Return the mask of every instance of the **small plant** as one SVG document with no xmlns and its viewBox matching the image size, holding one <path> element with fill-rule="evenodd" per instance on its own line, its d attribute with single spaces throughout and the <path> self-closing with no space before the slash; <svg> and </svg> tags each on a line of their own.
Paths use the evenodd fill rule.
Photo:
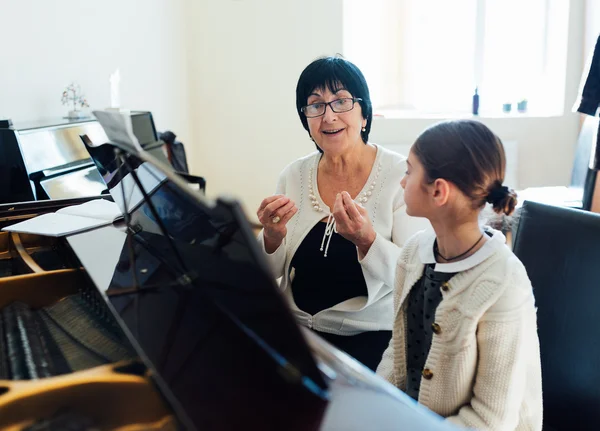
<svg viewBox="0 0 600 431">
<path fill-rule="evenodd" d="M 82 108 L 89 107 L 87 100 L 82 93 L 80 85 L 75 82 L 71 82 L 65 89 L 62 94 L 61 103 L 72 108 L 69 112 L 69 117 L 79 117 L 79 109 Z"/>
</svg>

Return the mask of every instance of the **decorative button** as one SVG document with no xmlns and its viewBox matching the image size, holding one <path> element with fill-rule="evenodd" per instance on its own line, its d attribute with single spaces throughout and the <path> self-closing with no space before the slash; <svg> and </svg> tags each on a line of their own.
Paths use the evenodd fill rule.
<svg viewBox="0 0 600 431">
<path fill-rule="evenodd" d="M 449 285 L 448 282 L 443 282 L 441 286 L 441 288 L 444 292 L 448 292 L 450 288 L 449 289 Z"/>
<path fill-rule="evenodd" d="M 432 331 L 437 335 L 439 335 L 441 332 L 441 328 L 439 324 L 435 323 L 433 323 L 432 326 Z"/>
<path fill-rule="evenodd" d="M 426 368 L 422 371 L 422 376 L 427 380 L 431 380 L 433 376 L 433 372 L 430 370 Z"/>
</svg>

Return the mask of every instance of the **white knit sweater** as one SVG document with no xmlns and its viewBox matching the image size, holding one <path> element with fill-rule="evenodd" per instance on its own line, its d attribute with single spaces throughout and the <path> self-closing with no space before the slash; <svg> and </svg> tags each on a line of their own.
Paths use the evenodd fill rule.
<svg viewBox="0 0 600 431">
<path fill-rule="evenodd" d="M 367 331 L 392 329 L 393 320 L 392 299 L 393 282 L 397 261 L 404 241 L 419 230 L 430 225 L 425 219 L 416 219 L 406 215 L 402 189 L 399 183 L 406 170 L 406 159 L 402 156 L 377 145 L 377 154 L 371 174 L 360 194 L 368 190 L 375 180 L 375 186 L 365 205 L 377 236 L 364 260 L 374 263 L 369 270 L 362 269 L 367 286 L 368 296 L 355 297 L 313 315 L 300 310 L 294 302 L 291 287 L 291 261 L 300 244 L 316 223 L 330 214 L 330 209 L 320 198 L 316 181 L 316 173 L 321 153 L 315 152 L 288 165 L 280 175 L 276 190 L 276 194 L 284 194 L 296 203 L 298 211 L 288 223 L 288 233 L 281 246 L 272 254 L 265 253 L 263 233 L 258 234 L 259 242 L 276 278 L 281 277 L 280 287 L 287 298 L 299 323 L 315 330 L 340 335 L 353 335 Z M 311 185 L 322 212 L 315 210 L 309 196 L 309 185 Z M 337 251 L 331 247 L 327 253 L 332 254 Z"/>
<path fill-rule="evenodd" d="M 504 244 L 505 238 L 500 232 L 494 231 L 494 236 L 474 256 L 456 264 L 460 272 L 452 277 L 435 314 L 435 321 L 441 328 L 441 333 L 434 335 L 425 368 L 434 373 L 430 380 L 422 378 L 419 395 L 419 402 L 456 424 L 481 430 L 542 430 L 542 399 L 540 354 L 536 322 L 536 312 L 531 284 L 521 263 Z M 423 274 L 424 263 L 432 263 L 434 232 L 430 230 L 418 234 L 406 242 L 399 260 L 394 298 L 395 321 L 392 339 L 377 370 L 378 373 L 402 390 L 406 388 L 405 328 L 407 304 L 406 300 L 411 289 Z M 436 270 L 443 270 L 444 265 L 437 264 Z"/>
</svg>

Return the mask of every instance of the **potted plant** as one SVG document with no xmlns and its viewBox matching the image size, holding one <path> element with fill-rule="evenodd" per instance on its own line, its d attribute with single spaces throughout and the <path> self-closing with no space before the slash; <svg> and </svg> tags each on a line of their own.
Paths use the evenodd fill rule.
<svg viewBox="0 0 600 431">
<path fill-rule="evenodd" d="M 63 92 L 61 100 L 62 104 L 71 107 L 72 109 L 68 111 L 67 119 L 76 119 L 86 117 L 80 109 L 82 108 L 89 107 L 89 105 L 81 90 L 81 87 L 75 82 L 73 82 L 67 86 Z"/>
</svg>

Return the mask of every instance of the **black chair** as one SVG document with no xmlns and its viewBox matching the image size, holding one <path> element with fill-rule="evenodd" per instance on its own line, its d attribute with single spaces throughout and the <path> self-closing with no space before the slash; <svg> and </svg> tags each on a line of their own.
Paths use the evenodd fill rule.
<svg viewBox="0 0 600 431">
<path fill-rule="evenodd" d="M 526 201 L 523 206 L 514 244 L 514 252 L 523 263 L 532 283 L 538 309 L 538 329 L 541 351 L 544 406 L 544 430 L 556 431 L 600 429 L 600 215 L 589 212 Z"/>
</svg>

